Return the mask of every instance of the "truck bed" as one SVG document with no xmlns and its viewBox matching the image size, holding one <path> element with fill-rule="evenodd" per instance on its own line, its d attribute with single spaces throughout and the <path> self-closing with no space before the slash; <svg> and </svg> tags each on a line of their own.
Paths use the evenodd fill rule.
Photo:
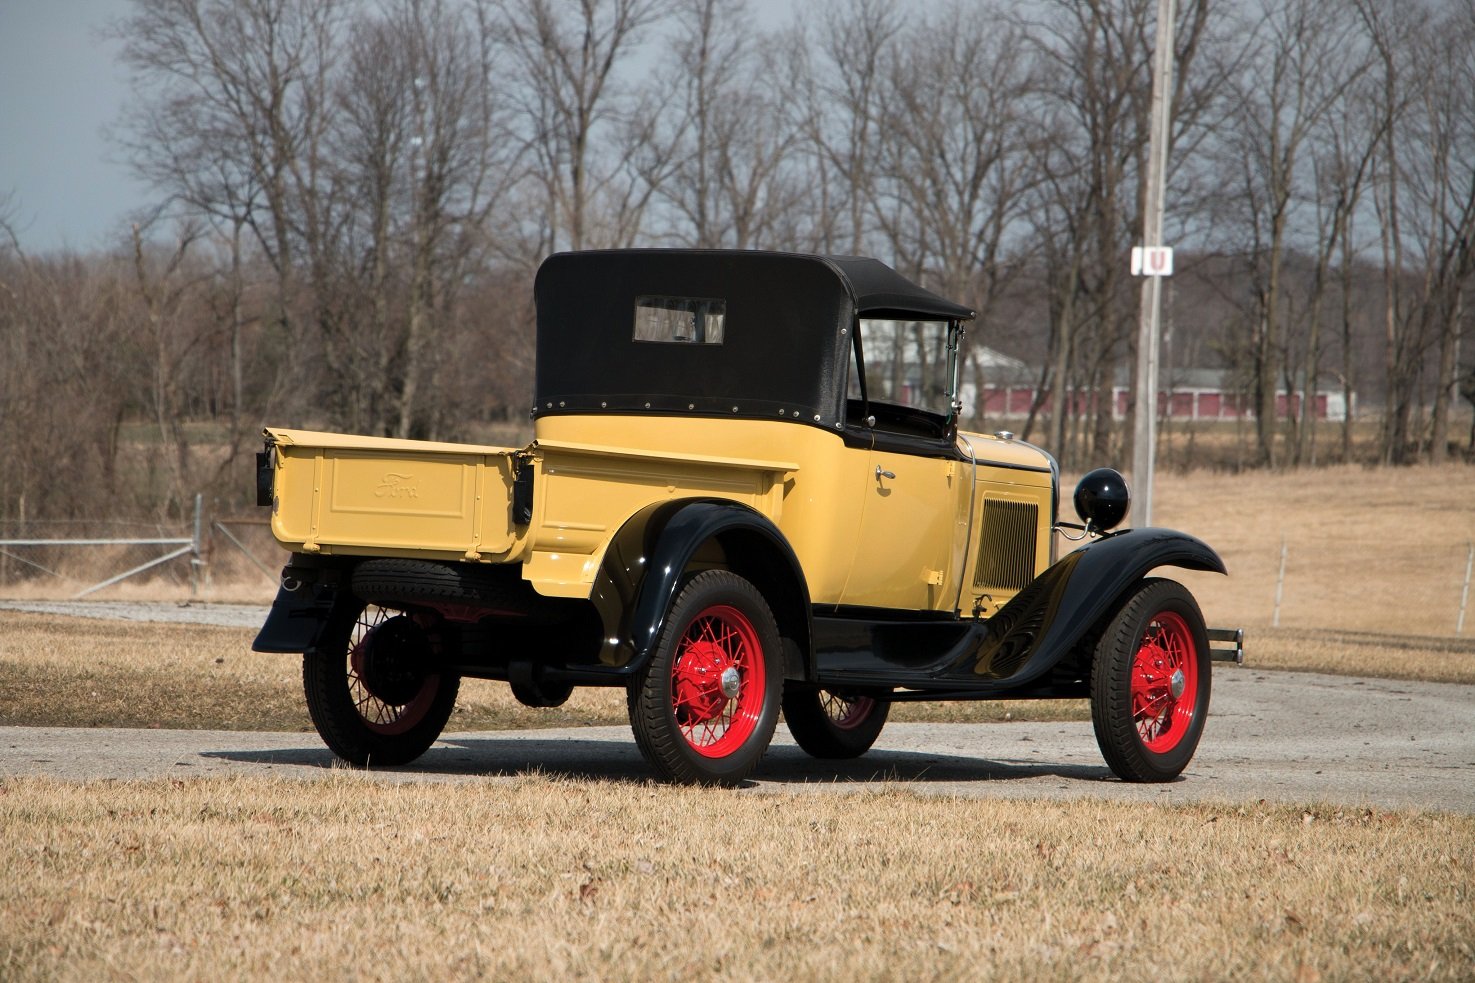
<svg viewBox="0 0 1475 983">
<path fill-rule="evenodd" d="M 797 463 L 541 438 L 524 448 L 378 438 L 268 427 L 266 432 L 273 535 L 287 549 L 308 553 L 414 557 L 454 561 L 524 564 L 524 576 L 541 592 L 558 596 L 586 596 L 608 540 L 626 519 L 648 504 L 674 498 L 716 497 L 741 502 L 777 521 L 782 507 L 784 476 L 798 471 Z"/>
<path fill-rule="evenodd" d="M 274 470 L 271 526 L 274 536 L 286 547 L 305 553 L 338 552 L 430 556 L 471 560 L 494 559 L 511 551 L 517 538 L 512 510 L 518 448 L 367 437 L 268 427 L 265 433 Z"/>
</svg>

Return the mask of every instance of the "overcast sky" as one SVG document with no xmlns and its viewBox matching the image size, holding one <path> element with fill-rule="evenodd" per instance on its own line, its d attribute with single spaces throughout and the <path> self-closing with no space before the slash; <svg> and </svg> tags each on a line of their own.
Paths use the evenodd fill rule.
<svg viewBox="0 0 1475 983">
<path fill-rule="evenodd" d="M 0 194 L 13 193 L 12 217 L 26 249 L 40 251 L 68 247 L 83 250 L 106 245 L 108 235 L 126 227 L 126 212 L 143 204 L 146 193 L 113 158 L 100 130 L 115 119 L 126 93 L 125 78 L 114 59 L 115 47 L 97 36 L 106 22 L 127 10 L 127 0 L 0 0 Z"/>
<path fill-rule="evenodd" d="M 0 0 L 0 196 L 12 194 L 10 216 L 27 250 L 38 252 L 67 248 L 83 251 L 106 247 L 127 229 L 130 213 L 151 201 L 148 189 L 133 180 L 102 130 L 116 121 L 127 94 L 126 75 L 116 63 L 116 44 L 100 38 L 108 22 L 126 14 L 129 0 Z M 797 0 L 753 0 L 753 10 L 767 24 L 784 23 Z"/>
</svg>

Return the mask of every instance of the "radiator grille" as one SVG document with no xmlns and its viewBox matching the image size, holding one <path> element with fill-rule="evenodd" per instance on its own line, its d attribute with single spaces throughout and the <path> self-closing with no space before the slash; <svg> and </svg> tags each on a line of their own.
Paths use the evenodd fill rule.
<svg viewBox="0 0 1475 983">
<path fill-rule="evenodd" d="M 985 499 L 974 583 L 974 588 L 1018 591 L 1026 586 L 1034 577 L 1037 547 L 1038 506 L 1031 503 Z"/>
</svg>

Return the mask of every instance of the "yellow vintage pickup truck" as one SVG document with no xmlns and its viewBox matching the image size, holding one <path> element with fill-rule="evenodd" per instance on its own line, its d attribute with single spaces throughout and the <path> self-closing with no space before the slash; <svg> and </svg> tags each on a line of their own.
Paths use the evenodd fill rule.
<svg viewBox="0 0 1475 983">
<path fill-rule="evenodd" d="M 505 680 L 522 703 L 555 707 L 578 685 L 625 687 L 635 740 L 655 771 L 674 782 L 732 785 L 753 773 L 782 715 L 798 744 L 819 758 L 861 755 L 877 740 L 893 701 L 1080 697 L 1090 700 L 1099 745 L 1111 769 L 1128 781 L 1173 779 L 1192 759 L 1208 709 L 1212 657 L 1240 657 L 1239 644 L 1215 651 L 1194 598 L 1178 583 L 1148 576 L 1164 565 L 1223 572 L 1221 559 L 1197 538 L 1164 529 L 1115 531 L 1130 505 L 1122 476 L 1104 469 L 1088 474 L 1074 493 L 1080 524 L 1057 516 L 1058 470 L 1048 453 L 1007 435 L 959 431 L 961 348 L 971 310 L 925 290 L 873 259 L 742 251 L 622 250 L 555 254 L 536 277 L 537 343 L 533 442 L 518 448 L 388 439 L 270 428 L 258 464 L 258 492 L 278 540 L 293 553 L 256 650 L 302 653 L 307 707 L 327 746 L 352 764 L 406 764 L 429 749 L 447 723 L 462 676 Z M 1057 529 L 1089 542 L 1057 558 Z"/>
</svg>

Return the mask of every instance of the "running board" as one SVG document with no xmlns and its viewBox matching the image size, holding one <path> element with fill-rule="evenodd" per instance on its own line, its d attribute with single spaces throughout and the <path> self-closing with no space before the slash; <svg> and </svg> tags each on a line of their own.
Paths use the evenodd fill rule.
<svg viewBox="0 0 1475 983">
<path fill-rule="evenodd" d="M 1212 661 L 1233 662 L 1242 666 L 1244 662 L 1244 632 L 1242 628 L 1207 628 L 1207 635 L 1210 642 L 1210 657 Z"/>
</svg>

